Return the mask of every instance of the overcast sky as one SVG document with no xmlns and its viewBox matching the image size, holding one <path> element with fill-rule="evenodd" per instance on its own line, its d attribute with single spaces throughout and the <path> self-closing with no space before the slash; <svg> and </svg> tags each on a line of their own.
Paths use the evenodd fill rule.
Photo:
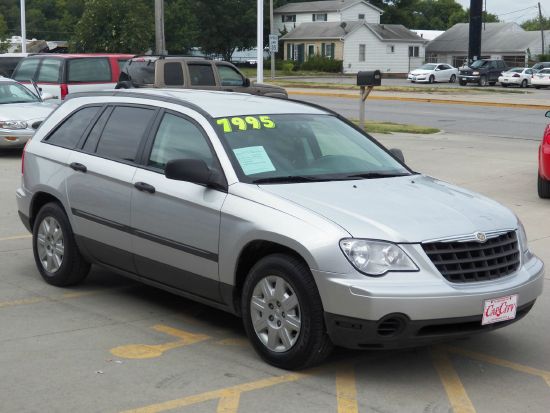
<svg viewBox="0 0 550 413">
<path fill-rule="evenodd" d="M 498 15 L 501 20 L 520 23 L 531 18 L 538 16 L 537 0 L 486 0 L 488 12 Z M 550 17 L 550 0 L 540 0 L 543 15 L 546 17 Z M 466 8 L 468 8 L 470 4 L 470 0 L 456 0 Z M 518 11 L 522 9 L 528 9 L 526 10 Z"/>
</svg>

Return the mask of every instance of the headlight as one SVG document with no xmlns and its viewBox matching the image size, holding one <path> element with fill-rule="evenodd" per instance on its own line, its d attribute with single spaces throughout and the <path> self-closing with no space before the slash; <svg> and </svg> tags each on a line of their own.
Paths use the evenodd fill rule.
<svg viewBox="0 0 550 413">
<path fill-rule="evenodd" d="M 27 126 L 27 122 L 23 121 L 0 121 L 0 128 L 7 129 L 14 129 L 12 130 L 19 129 L 26 129 L 28 125 Z"/>
<path fill-rule="evenodd" d="M 530 254 L 526 232 L 524 227 L 520 220 L 518 218 L 518 232 L 519 246 L 521 251 L 526 257 L 530 258 Z"/>
<path fill-rule="evenodd" d="M 388 242 L 357 239 L 344 239 L 340 241 L 340 247 L 352 265 L 359 271 L 367 275 L 376 276 L 382 275 L 390 271 L 416 271 L 419 269 L 408 256 L 398 245 Z"/>
<path fill-rule="evenodd" d="M 477 76 L 481 73 L 478 71 L 474 71 L 472 74 L 472 75 Z"/>
</svg>

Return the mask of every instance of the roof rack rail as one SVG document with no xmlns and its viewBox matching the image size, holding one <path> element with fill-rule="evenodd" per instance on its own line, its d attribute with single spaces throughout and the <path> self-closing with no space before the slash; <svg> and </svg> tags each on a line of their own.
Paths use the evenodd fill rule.
<svg viewBox="0 0 550 413">
<path fill-rule="evenodd" d="M 138 54 L 133 57 L 133 58 L 148 57 L 158 57 L 159 59 L 163 59 L 173 57 L 184 57 L 200 59 L 208 60 L 212 60 L 210 57 L 206 56 L 200 56 L 185 54 Z"/>
</svg>

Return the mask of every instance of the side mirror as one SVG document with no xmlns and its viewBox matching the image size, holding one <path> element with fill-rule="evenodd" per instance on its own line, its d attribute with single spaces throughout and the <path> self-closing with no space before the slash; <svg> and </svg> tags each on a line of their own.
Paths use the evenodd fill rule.
<svg viewBox="0 0 550 413">
<path fill-rule="evenodd" d="M 166 165 L 164 173 L 167 179 L 189 182 L 225 191 L 227 191 L 227 185 L 224 178 L 220 177 L 220 174 L 210 169 L 207 165 L 205 161 L 196 159 L 177 159 L 169 161 Z"/>
<path fill-rule="evenodd" d="M 393 148 L 388 151 L 392 154 L 392 155 L 403 163 L 405 163 L 405 159 L 403 153 L 400 149 L 394 148 Z"/>
<path fill-rule="evenodd" d="M 41 92 L 41 97 L 43 101 L 54 99 L 54 96 L 51 94 L 47 92 L 43 92 L 42 94 Z"/>
<path fill-rule="evenodd" d="M 251 83 L 249 78 L 245 78 L 244 83 L 244 87 L 250 87 Z"/>
<path fill-rule="evenodd" d="M 550 111 L 547 111 L 545 114 L 546 117 L 549 118 L 550 118 Z"/>
</svg>

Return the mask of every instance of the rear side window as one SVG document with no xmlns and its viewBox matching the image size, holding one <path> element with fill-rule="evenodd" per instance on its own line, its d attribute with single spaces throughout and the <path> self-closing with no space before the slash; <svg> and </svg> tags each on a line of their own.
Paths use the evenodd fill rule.
<svg viewBox="0 0 550 413">
<path fill-rule="evenodd" d="M 23 59 L 19 65 L 16 69 L 14 73 L 14 79 L 20 81 L 26 81 L 34 79 L 40 60 L 38 59 Z"/>
<path fill-rule="evenodd" d="M 62 61 L 58 59 L 43 59 L 39 69 L 36 81 L 41 82 L 46 82 L 59 83 L 61 66 L 62 66 Z"/>
<path fill-rule="evenodd" d="M 100 108 L 99 106 L 92 106 L 90 107 L 86 107 L 74 113 L 61 124 L 46 140 L 49 143 L 69 149 L 75 148 L 81 136 L 92 120 L 98 112 Z"/>
<path fill-rule="evenodd" d="M 72 59 L 68 61 L 68 69 L 67 80 L 69 83 L 78 82 L 111 82 L 111 71 L 109 62 L 107 58 L 82 58 L 80 59 Z"/>
<path fill-rule="evenodd" d="M 164 81 L 167 86 L 182 86 L 184 82 L 183 72 L 181 63 L 176 62 L 164 63 Z"/>
<path fill-rule="evenodd" d="M 132 82 L 139 85 L 150 84 L 154 84 L 155 66 L 155 62 L 150 60 L 136 61 L 131 61 L 126 67 L 126 71 L 129 77 Z"/>
<path fill-rule="evenodd" d="M 128 62 L 128 60 L 126 59 L 121 59 L 117 60 L 117 61 L 119 69 L 119 72 L 122 72 Z"/>
<path fill-rule="evenodd" d="M 191 84 L 197 86 L 214 86 L 216 85 L 212 67 L 210 64 L 189 64 L 188 67 L 191 80 Z"/>
<path fill-rule="evenodd" d="M 19 62 L 22 58 L 18 57 L 3 57 L 0 53 L 0 76 L 8 77 L 12 77 L 11 76 L 15 68 Z"/>
<path fill-rule="evenodd" d="M 97 155 L 134 162 L 136 158 L 140 142 L 145 132 L 155 113 L 155 110 L 135 107 L 127 107 L 121 106 L 114 109 L 106 124 L 98 144 L 96 151 Z"/>
</svg>

